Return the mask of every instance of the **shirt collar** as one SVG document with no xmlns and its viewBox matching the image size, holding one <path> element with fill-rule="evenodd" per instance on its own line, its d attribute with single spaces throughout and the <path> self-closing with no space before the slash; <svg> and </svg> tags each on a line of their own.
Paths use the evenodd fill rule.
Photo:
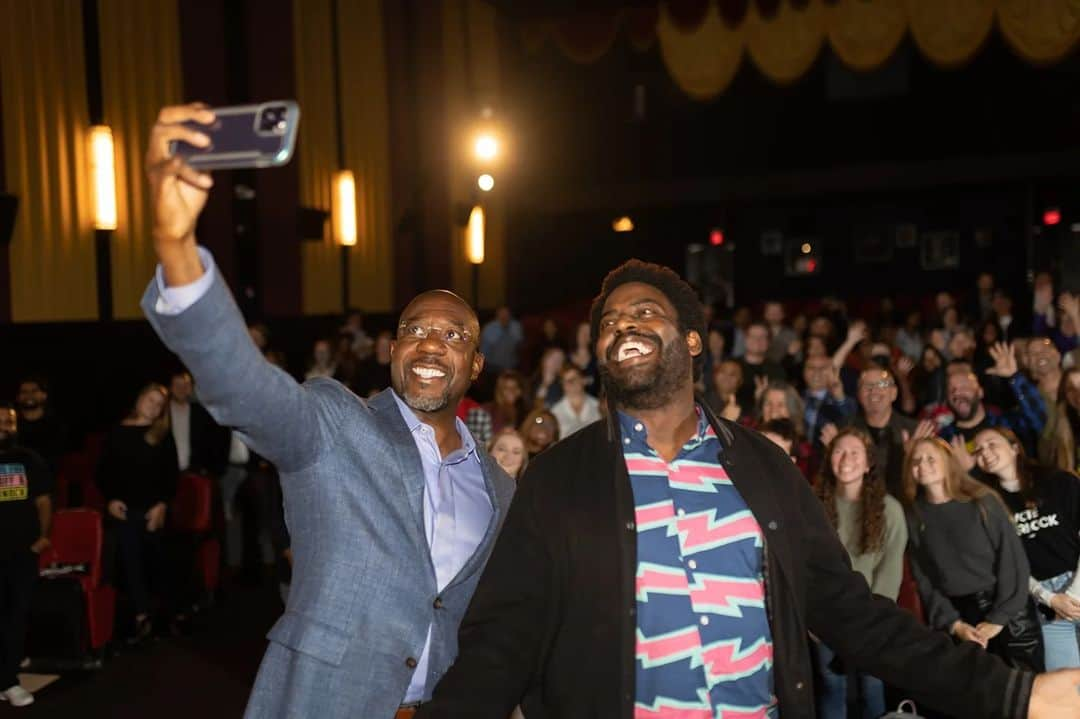
<svg viewBox="0 0 1080 719">
<path fill-rule="evenodd" d="M 391 393 L 411 434 L 415 434 L 422 426 L 427 426 L 416 415 L 413 411 L 392 388 Z M 455 425 L 462 442 L 461 450 L 466 456 L 473 453 L 476 448 L 475 441 L 465 425 L 460 418 L 455 417 Z"/>
<path fill-rule="evenodd" d="M 618 409 L 617 413 L 621 433 L 624 438 L 630 438 L 632 442 L 647 442 L 647 429 L 642 421 Z M 697 433 L 684 444 L 684 450 L 692 450 L 710 438 L 716 437 L 715 432 L 709 422 L 707 416 L 699 404 L 695 403 L 695 410 L 698 420 Z"/>
</svg>

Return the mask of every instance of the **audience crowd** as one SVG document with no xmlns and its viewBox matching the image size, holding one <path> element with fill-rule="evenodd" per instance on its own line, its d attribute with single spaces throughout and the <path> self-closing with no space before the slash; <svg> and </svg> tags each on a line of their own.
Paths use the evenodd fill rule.
<svg viewBox="0 0 1080 719">
<path fill-rule="evenodd" d="M 701 397 L 726 419 L 756 428 L 788 454 L 811 483 L 854 566 L 876 593 L 898 602 L 959 642 L 973 642 L 1015 665 L 1034 669 L 1079 667 L 1080 559 L 1080 296 L 1057 291 L 1049 274 L 1037 275 L 1032 296 L 1019 303 L 984 273 L 970 292 L 942 293 L 901 313 L 889 297 L 859 314 L 834 297 L 794 306 L 775 301 L 727 312 L 711 308 Z M 52 411 L 47 380 L 29 376 L 19 382 L 13 404 L 0 408 L 0 581 L 0 632 L 0 689 L 13 705 L 33 700 L 12 681 L 23 656 L 29 609 L 26 563 L 38 554 L 46 569 L 52 506 L 97 508 L 105 520 L 101 563 L 105 581 L 118 587 L 118 641 L 140 644 L 159 634 L 189 631 L 191 616 L 214 602 L 215 588 L 193 569 L 208 535 L 221 545 L 220 566 L 239 580 L 259 581 L 271 570 L 277 588 L 287 593 L 292 561 L 276 471 L 201 407 L 190 375 L 180 368 L 163 384 L 148 385 L 133 398 L 130 412 L 84 450 L 92 465 L 82 478 L 68 456 L 65 422 Z M 539 452 L 607 414 L 586 322 L 567 328 L 546 317 L 536 338 L 504 306 L 483 326 L 479 341 L 486 372 L 457 412 L 477 440 L 514 479 Z M 362 314 L 353 314 L 333 337 L 316 341 L 299 378 L 334 377 L 364 398 L 390 387 L 391 331 L 368 336 Z M 818 706 L 822 717 L 880 716 L 890 691 L 878 679 L 841 664 L 830 649 L 812 638 L 819 667 Z M 195 538 L 172 513 L 185 510 L 193 476 L 210 479 L 211 525 Z M 282 365 L 266 326 L 253 325 L 250 334 L 269 359 Z"/>
</svg>

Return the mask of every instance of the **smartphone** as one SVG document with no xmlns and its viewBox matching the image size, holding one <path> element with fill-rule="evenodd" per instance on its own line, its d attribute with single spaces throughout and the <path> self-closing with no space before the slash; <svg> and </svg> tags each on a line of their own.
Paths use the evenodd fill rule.
<svg viewBox="0 0 1080 719">
<path fill-rule="evenodd" d="M 212 143 L 203 149 L 181 141 L 173 141 L 171 148 L 172 154 L 181 156 L 195 169 L 206 170 L 273 167 L 287 164 L 293 155 L 300 112 L 298 104 L 290 100 L 280 100 L 247 105 L 212 108 L 216 116 L 215 122 L 210 126 L 190 121 L 183 124 L 207 135 Z"/>
</svg>

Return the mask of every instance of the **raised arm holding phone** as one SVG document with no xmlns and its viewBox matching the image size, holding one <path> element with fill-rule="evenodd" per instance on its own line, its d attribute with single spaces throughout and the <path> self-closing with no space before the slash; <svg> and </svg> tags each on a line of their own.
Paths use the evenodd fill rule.
<svg viewBox="0 0 1080 719">
<path fill-rule="evenodd" d="M 234 428 L 253 449 L 279 468 L 294 560 L 293 584 L 284 616 L 275 625 L 246 712 L 246 717 L 410 717 L 414 705 L 427 699 L 457 653 L 457 628 L 508 508 L 514 484 L 475 443 L 454 409 L 483 366 L 476 313 L 462 299 L 444 289 L 419 294 L 402 312 L 391 358 L 392 388 L 364 402 L 334 380 L 322 378 L 300 384 L 265 360 L 251 340 L 242 317 L 208 251 L 198 247 L 194 229 L 214 182 L 169 150 L 179 141 L 203 149 L 210 139 L 189 123 L 213 126 L 216 114 L 202 104 L 163 108 L 152 131 L 146 162 L 153 204 L 154 242 L 160 266 L 142 301 L 146 315 L 167 346 L 180 356 L 198 383 L 205 406 L 219 423 Z"/>
</svg>

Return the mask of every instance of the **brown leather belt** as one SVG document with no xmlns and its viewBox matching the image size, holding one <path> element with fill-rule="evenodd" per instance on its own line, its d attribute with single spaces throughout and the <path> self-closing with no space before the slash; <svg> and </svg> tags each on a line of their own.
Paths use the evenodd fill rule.
<svg viewBox="0 0 1080 719">
<path fill-rule="evenodd" d="M 403 706 L 398 709 L 395 714 L 394 719 L 412 719 L 417 710 L 417 706 Z"/>
</svg>

